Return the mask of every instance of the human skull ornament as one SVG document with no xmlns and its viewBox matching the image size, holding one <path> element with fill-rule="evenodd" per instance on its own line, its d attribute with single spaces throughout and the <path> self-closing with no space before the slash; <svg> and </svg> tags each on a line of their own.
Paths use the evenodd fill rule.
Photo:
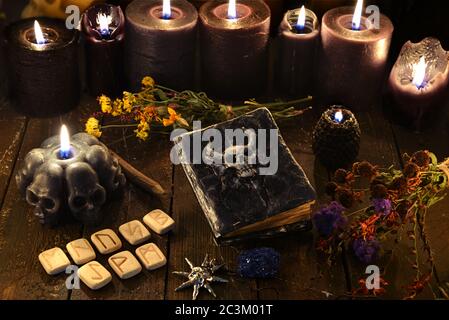
<svg viewBox="0 0 449 320">
<path fill-rule="evenodd" d="M 243 178 L 248 178 L 253 177 L 257 174 L 257 170 L 255 167 L 257 160 L 255 150 L 251 150 L 248 146 L 238 145 L 236 146 L 231 146 L 226 149 L 224 153 L 224 163 L 225 171 L 230 171 L 235 172 L 238 177 Z"/>
<path fill-rule="evenodd" d="M 43 149 L 34 149 L 26 155 L 24 160 L 24 164 L 22 168 L 17 175 L 16 178 L 17 183 L 20 190 L 25 190 L 29 184 L 33 181 L 33 176 L 35 171 L 43 164 L 45 160 L 44 151 Z"/>
<path fill-rule="evenodd" d="M 72 213 L 79 220 L 86 221 L 90 223 L 94 223 L 98 221 L 99 217 L 99 211 L 106 199 L 106 191 L 99 183 L 97 174 L 89 164 L 81 162 L 71 164 L 66 170 L 66 179 L 68 187 L 68 203 Z"/>
<path fill-rule="evenodd" d="M 215 150 L 208 144 L 205 148 L 204 153 L 204 158 L 207 164 L 211 165 L 217 175 L 223 175 L 226 171 L 235 173 L 238 177 L 245 178 L 254 177 L 257 173 L 256 165 L 257 163 L 257 156 L 255 150 L 253 150 L 247 145 L 233 145 L 225 149 L 223 153 L 221 153 Z"/>
<path fill-rule="evenodd" d="M 119 186 L 124 184 L 124 178 L 117 160 L 110 157 L 110 153 L 103 147 L 98 145 L 97 146 L 93 145 L 86 154 L 86 160 L 98 174 L 100 178 L 100 182 L 106 189 L 109 192 L 116 190 Z"/>
<path fill-rule="evenodd" d="M 106 200 L 107 196 L 122 188 L 126 181 L 118 162 L 111 154 L 106 146 L 94 137 L 84 133 L 79 133 L 71 137 L 71 152 L 72 156 L 68 159 L 61 159 L 59 155 L 60 141 L 60 136 L 52 137 L 44 141 L 40 148 L 34 149 L 25 157 L 23 166 L 16 175 L 16 181 L 20 191 L 26 198 L 27 202 L 35 208 L 35 214 L 42 224 L 55 224 L 66 210 L 70 212 L 77 219 L 87 224 L 95 224 L 100 221 L 103 216 L 101 209 Z"/>
<path fill-rule="evenodd" d="M 41 165 L 36 174 L 32 183 L 26 188 L 26 200 L 35 207 L 34 213 L 41 223 L 46 224 L 53 224 L 57 222 L 57 213 L 59 212 L 61 205 L 61 195 L 63 188 L 63 171 L 62 167 L 54 163 L 48 163 Z"/>
</svg>

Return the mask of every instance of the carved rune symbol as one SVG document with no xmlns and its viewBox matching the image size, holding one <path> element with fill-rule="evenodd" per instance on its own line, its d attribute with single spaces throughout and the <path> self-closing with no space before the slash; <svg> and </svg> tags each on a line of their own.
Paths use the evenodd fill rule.
<svg viewBox="0 0 449 320">
<path fill-rule="evenodd" d="M 80 245 L 73 245 L 73 249 L 74 249 L 78 257 L 80 257 L 81 256 L 78 249 L 85 250 L 90 250 L 87 240 L 83 240 L 83 245 L 79 244 Z"/>
<path fill-rule="evenodd" d="M 142 236 L 142 231 L 139 225 L 139 224 L 132 225 L 134 224 L 130 223 L 128 225 L 129 234 L 131 235 L 135 235 L 134 234 L 138 233 L 141 238 Z"/>
<path fill-rule="evenodd" d="M 98 233 L 100 234 L 95 234 L 95 236 L 98 240 L 103 246 L 106 250 L 108 247 L 102 239 L 103 238 L 108 239 L 115 245 L 117 244 L 113 238 L 108 234 L 104 234 Z"/>
<path fill-rule="evenodd" d="M 161 225 L 163 225 L 167 222 L 168 218 L 164 213 L 160 212 L 156 212 L 152 214 L 152 218 Z"/>
<path fill-rule="evenodd" d="M 147 254 L 150 255 L 156 255 L 158 259 L 158 260 L 162 260 L 162 258 L 159 254 L 155 249 L 153 246 L 146 246 L 148 247 L 143 247 L 139 249 L 142 255 L 142 257 L 145 261 L 145 263 L 149 263 L 149 262 L 147 258 Z"/>
<path fill-rule="evenodd" d="M 59 252 L 60 251 L 56 248 L 53 249 L 45 252 L 44 252 L 43 256 L 48 264 L 50 268 L 53 268 L 52 262 L 52 258 L 54 258 Z"/>
<path fill-rule="evenodd" d="M 94 280 L 101 280 L 104 278 L 101 275 L 94 267 L 96 267 L 100 268 L 102 266 L 95 264 L 89 264 L 90 269 L 97 275 L 95 276 L 91 276 L 91 279 Z"/>
<path fill-rule="evenodd" d="M 124 272 L 121 267 L 127 260 L 127 257 L 116 256 L 111 258 L 112 261 L 120 271 L 120 272 Z"/>
</svg>

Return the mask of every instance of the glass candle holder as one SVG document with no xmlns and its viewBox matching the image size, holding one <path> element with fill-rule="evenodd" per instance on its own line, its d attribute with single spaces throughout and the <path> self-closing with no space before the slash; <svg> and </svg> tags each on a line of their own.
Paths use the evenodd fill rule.
<svg viewBox="0 0 449 320">
<path fill-rule="evenodd" d="M 396 113 L 400 114 L 400 118 L 404 118 L 413 128 L 420 129 L 427 124 L 428 117 L 439 112 L 448 100 L 449 80 L 449 53 L 442 48 L 440 41 L 434 38 L 426 38 L 418 43 L 413 43 L 409 41 L 403 46 L 399 56 L 391 71 L 388 83 L 389 93 L 392 101 L 391 105 Z"/>
<path fill-rule="evenodd" d="M 91 95 L 96 97 L 102 94 L 110 96 L 118 96 L 123 92 L 124 84 L 123 56 L 125 33 L 125 17 L 120 7 L 108 4 L 101 4 L 90 7 L 83 16 L 82 25 L 82 29 L 85 36 L 86 66 L 86 74 L 88 87 Z"/>
</svg>

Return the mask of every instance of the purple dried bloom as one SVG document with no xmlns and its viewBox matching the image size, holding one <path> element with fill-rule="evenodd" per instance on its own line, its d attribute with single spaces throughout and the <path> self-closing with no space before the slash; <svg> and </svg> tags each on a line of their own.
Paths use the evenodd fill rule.
<svg viewBox="0 0 449 320">
<path fill-rule="evenodd" d="M 379 257 L 380 244 L 376 239 L 372 239 L 366 240 L 360 238 L 353 241 L 353 249 L 355 254 L 360 261 L 368 265 L 376 261 Z"/>
<path fill-rule="evenodd" d="M 327 236 L 331 235 L 333 231 L 337 229 L 341 229 L 345 227 L 347 223 L 347 218 L 343 214 L 345 209 L 342 205 L 335 201 L 334 201 L 314 214 L 312 219 L 315 227 L 319 233 L 323 236 Z"/>
<path fill-rule="evenodd" d="M 374 199 L 373 201 L 373 205 L 376 213 L 380 213 L 386 216 L 390 214 L 391 213 L 392 205 L 390 200 L 388 199 Z"/>
</svg>

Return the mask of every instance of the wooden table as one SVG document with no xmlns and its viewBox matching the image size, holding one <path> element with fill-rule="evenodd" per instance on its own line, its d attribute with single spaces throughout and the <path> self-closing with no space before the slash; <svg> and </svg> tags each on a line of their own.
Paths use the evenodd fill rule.
<svg viewBox="0 0 449 320">
<path fill-rule="evenodd" d="M 171 144 L 166 136 L 154 134 L 148 143 L 139 143 L 133 138 L 124 138 L 131 133 L 121 130 L 104 135 L 104 142 L 123 157 L 146 174 L 158 180 L 169 193 L 167 198 L 160 200 L 148 194 L 131 184 L 127 185 L 123 198 L 109 201 L 104 209 L 106 218 L 102 225 L 96 228 L 89 228 L 75 223 L 52 229 L 41 226 L 32 215 L 32 209 L 19 194 L 14 178 L 27 152 L 41 143 L 46 138 L 57 133 L 62 123 L 68 124 L 72 131 L 82 131 L 84 123 L 90 113 L 97 108 L 93 98 L 83 98 L 79 108 L 69 114 L 51 119 L 32 119 L 21 116 L 14 112 L 6 101 L 1 101 L 0 113 L 0 299 L 190 299 L 191 290 L 175 293 L 174 289 L 183 281 L 171 271 L 188 269 L 183 257 L 187 257 L 195 263 L 200 263 L 206 253 L 227 263 L 229 283 L 215 286 L 218 297 L 226 299 L 335 299 L 347 297 L 347 293 L 357 286 L 357 280 L 364 275 L 363 268 L 357 264 L 350 253 L 346 253 L 330 269 L 325 262 L 325 258 L 316 253 L 313 233 L 293 234 L 280 238 L 250 243 L 236 247 L 219 247 L 215 245 L 210 229 L 181 167 L 171 165 L 169 158 Z M 67 290 L 65 284 L 66 275 L 48 276 L 36 258 L 40 252 L 55 246 L 64 247 L 69 241 L 82 237 L 89 237 L 94 231 L 107 227 L 117 231 L 120 224 L 135 219 L 141 219 L 149 210 L 161 208 L 170 214 L 176 221 L 176 229 L 166 237 L 153 234 L 153 239 L 168 258 L 167 267 L 151 272 L 145 271 L 135 278 L 123 282 L 114 275 L 112 284 L 95 293 L 83 285 L 80 290 Z M 423 148 L 431 149 L 441 157 L 449 155 L 449 142 L 447 128 L 435 128 L 428 133 L 416 134 L 389 123 L 379 111 L 358 114 L 363 133 L 360 157 L 381 165 L 394 164 L 401 167 L 401 154 Z M 320 115 L 315 110 L 298 119 L 281 123 L 281 132 L 296 158 L 303 167 L 317 190 L 321 202 L 325 202 L 323 187 L 330 174 L 316 161 L 311 151 L 311 130 Z M 245 280 L 234 274 L 236 257 L 241 249 L 255 246 L 271 246 L 281 253 L 282 268 L 278 278 L 271 280 Z M 437 270 L 440 281 L 449 281 L 449 209 L 449 198 L 431 209 L 427 226 L 432 245 L 435 251 Z M 404 240 L 398 246 L 388 267 L 389 281 L 388 293 L 384 298 L 402 298 L 407 279 L 413 279 L 413 269 L 405 254 L 410 243 Z M 433 298 L 431 291 L 427 289 L 420 298 Z M 99 261 L 108 268 L 106 257 L 100 256 Z M 207 293 L 201 292 L 200 299 L 211 298 Z M 125 249 L 133 250 L 132 246 L 124 245 Z"/>
<path fill-rule="evenodd" d="M 159 199 L 148 194 L 131 184 L 126 186 L 123 197 L 108 202 L 104 209 L 106 218 L 98 228 L 90 228 L 75 223 L 52 229 L 41 226 L 33 216 L 32 209 L 20 195 L 14 179 L 27 152 L 36 147 L 46 138 L 57 133 L 62 123 L 68 124 L 72 131 L 83 131 L 85 119 L 97 108 L 94 98 L 83 97 L 78 109 L 66 115 L 51 119 L 31 119 L 15 113 L 5 98 L 0 100 L 0 299 L 191 299 L 191 290 L 175 293 L 174 289 L 184 280 L 171 273 L 176 270 L 188 270 L 184 256 L 196 264 L 200 263 L 206 253 L 226 263 L 230 282 L 213 286 L 220 299 L 345 299 L 352 290 L 358 287 L 357 280 L 364 276 L 364 268 L 355 261 L 350 252 L 344 252 L 331 268 L 327 266 L 325 258 L 316 252 L 313 233 L 293 234 L 279 238 L 249 243 L 236 247 L 219 247 L 215 245 L 212 234 L 181 167 L 171 165 L 169 158 L 171 144 L 166 136 L 154 134 L 148 143 L 139 143 L 133 138 L 126 138 L 133 132 L 120 130 L 113 133 L 106 133 L 103 140 L 108 146 L 146 174 L 159 181 L 170 194 L 164 199 Z M 94 231 L 107 227 L 117 231 L 120 224 L 135 219 L 141 219 L 149 210 L 162 208 L 176 220 L 176 229 L 166 237 L 153 234 L 153 240 L 167 256 L 168 262 L 165 267 L 152 272 L 144 271 L 134 278 L 122 282 L 115 274 L 111 285 L 95 292 L 82 285 L 81 290 L 68 290 L 65 285 L 66 275 L 48 276 L 37 259 L 38 253 L 55 246 L 64 248 L 69 241 L 82 237 L 88 238 Z M 449 135 L 447 114 L 427 133 L 414 133 L 391 123 L 378 108 L 357 115 L 363 132 L 360 159 L 365 159 L 377 164 L 402 166 L 401 154 L 425 148 L 433 151 L 441 158 L 449 156 Z M 316 161 L 311 149 L 311 131 L 319 116 L 318 110 L 314 110 L 297 119 L 281 123 L 281 131 L 294 156 L 303 167 L 318 192 L 320 204 L 327 200 L 323 188 L 331 175 Z M 282 265 L 278 278 L 270 280 L 245 280 L 235 274 L 237 256 L 242 249 L 269 245 L 280 252 Z M 449 197 L 431 209 L 427 223 L 427 229 L 436 259 L 436 271 L 441 282 L 449 282 Z M 402 298 L 405 294 L 404 286 L 413 278 L 414 272 L 408 251 L 411 244 L 404 238 L 397 246 L 388 265 L 388 293 L 382 298 L 393 299 Z M 435 298 L 430 289 L 426 288 L 419 298 Z M 98 261 L 108 268 L 107 257 L 100 256 Z M 209 299 L 207 292 L 201 291 L 199 299 Z M 123 248 L 133 250 L 132 246 L 125 244 Z"/>
</svg>

